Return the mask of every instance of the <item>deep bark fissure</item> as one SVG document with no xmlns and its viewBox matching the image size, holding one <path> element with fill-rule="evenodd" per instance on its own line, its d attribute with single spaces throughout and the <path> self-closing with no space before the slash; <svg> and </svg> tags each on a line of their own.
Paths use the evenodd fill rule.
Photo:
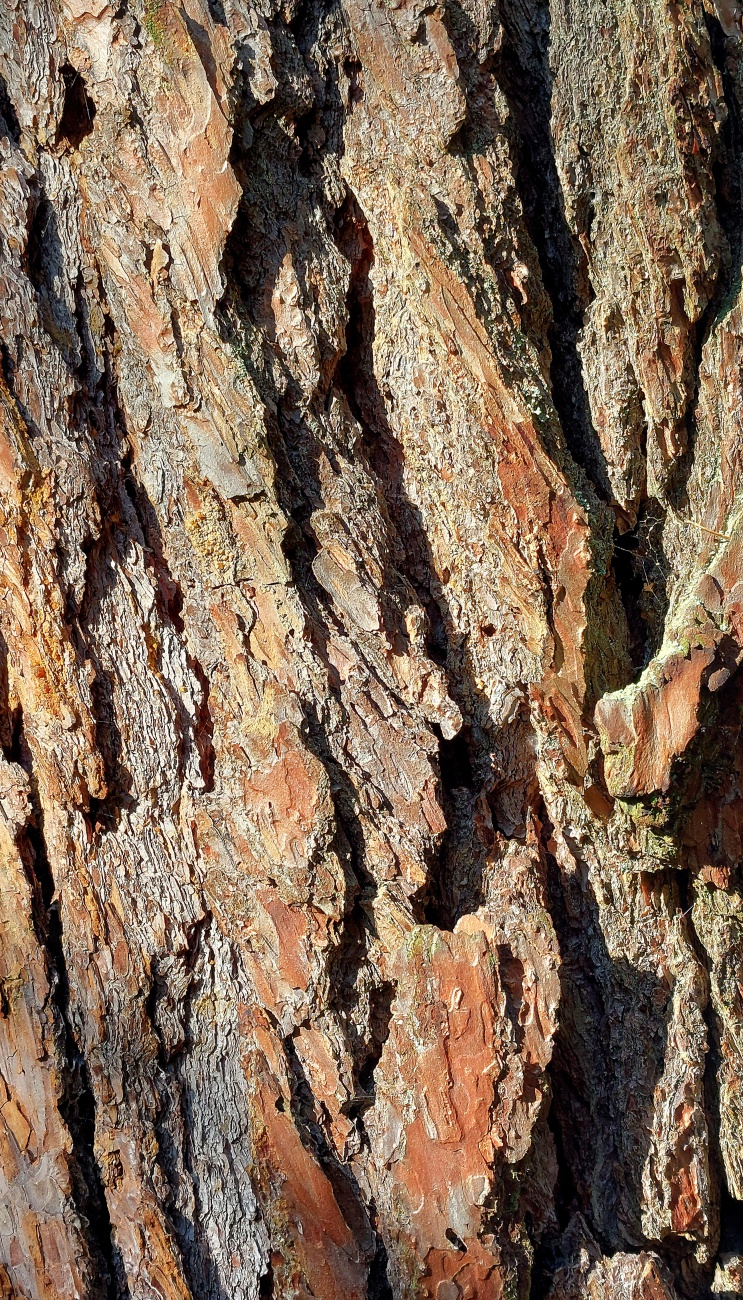
<svg viewBox="0 0 743 1300">
<path fill-rule="evenodd" d="M 388 1253 L 381 1236 L 377 1233 L 377 1245 L 375 1254 L 370 1266 L 368 1280 L 367 1300 L 395 1300 L 388 1272 Z"/>
<path fill-rule="evenodd" d="M 111 1300 L 128 1300 L 129 1290 L 115 1241 L 101 1172 L 95 1151 L 96 1107 L 87 1060 L 78 1043 L 71 1019 L 69 978 L 64 943 L 60 901 L 58 897 L 44 839 L 43 816 L 35 790 L 30 751 L 20 725 L 18 751 L 20 760 L 30 775 L 33 804 L 32 818 L 22 833 L 19 846 L 36 895 L 36 927 L 39 940 L 48 957 L 52 1001 L 58 1015 L 61 1029 L 60 1045 L 64 1074 L 64 1090 L 58 1106 L 70 1134 L 72 1145 L 71 1173 L 74 1199 L 83 1223 L 95 1274 L 91 1281 L 91 1294 Z"/>
<path fill-rule="evenodd" d="M 694 1277 L 692 1245 L 682 1240 L 650 1241 L 642 1231 L 638 1210 L 641 1200 L 638 1182 L 648 1153 L 635 1151 L 623 1140 L 622 1121 L 627 1094 L 643 1100 L 650 1113 L 655 1087 L 663 1073 L 668 1028 L 669 990 L 650 973 L 639 972 L 629 961 L 610 956 L 603 935 L 596 898 L 585 868 L 576 853 L 579 875 L 566 879 L 549 845 L 554 832 L 545 809 L 540 815 L 548 873 L 550 909 L 560 944 L 561 958 L 562 1015 L 548 1072 L 551 1083 L 551 1122 L 558 1159 L 557 1205 L 563 1230 L 570 1214 L 580 1211 L 605 1253 L 649 1247 L 660 1253 L 683 1289 L 683 1270 L 692 1267 L 692 1295 L 699 1279 Z M 615 1017 L 637 1024 L 653 1023 L 653 1057 L 646 1056 L 639 1071 L 616 1036 Z M 547 1233 L 542 1242 L 538 1277 L 558 1265 L 564 1247 L 559 1236 Z M 599 1218 L 592 1192 L 599 1169 L 605 1185 Z M 648 877 L 648 886 L 662 887 L 662 872 Z M 582 1138 L 591 1131 L 597 1146 L 586 1147 Z M 669 886 L 676 890 L 676 872 L 667 875 Z"/>
<path fill-rule="evenodd" d="M 370 993 L 370 1036 L 365 1055 L 358 1067 L 358 1091 L 347 1107 L 347 1113 L 351 1116 L 358 1116 L 363 1126 L 363 1111 L 374 1103 L 376 1094 L 375 1087 L 375 1071 L 380 1062 L 384 1046 L 389 1036 L 393 1000 L 396 992 L 396 985 L 391 982 L 385 982 Z"/>
<path fill-rule="evenodd" d="M 0 76 L 0 130 L 17 146 L 20 142 L 21 132 L 17 114 L 9 95 L 5 79 Z"/>
<path fill-rule="evenodd" d="M 204 794 L 211 793 L 214 787 L 215 756 L 214 743 L 214 724 L 209 704 L 209 679 L 202 665 L 188 647 L 183 616 L 183 592 L 169 565 L 156 512 L 144 486 L 134 473 L 131 452 L 127 451 L 121 462 L 121 485 L 133 509 L 140 529 L 148 566 L 155 586 L 157 606 L 162 625 L 172 627 L 184 648 L 188 668 L 195 678 L 200 694 L 197 703 L 197 717 L 194 725 L 176 692 L 169 689 L 168 693 L 182 726 L 183 740 L 182 767 L 188 757 L 187 748 L 192 742 L 197 749 Z"/>
<path fill-rule="evenodd" d="M 358 997 L 356 982 L 367 955 L 372 924 L 371 905 L 379 887 L 366 865 L 365 839 L 353 780 L 337 761 L 326 718 L 305 704 L 305 741 L 328 773 L 337 828 L 335 849 L 345 867 L 347 883 L 343 924 L 330 961 L 331 1009 L 336 1013 L 346 1035 L 353 1066 L 355 1091 L 346 1109 L 359 1130 L 362 1145 L 366 1142 L 363 1115 L 374 1099 L 374 1075 L 388 1033 L 394 985 L 382 979 L 371 992 L 372 1024 L 359 1034 L 354 1013 Z M 270 392 L 277 414 L 270 426 L 271 448 L 278 467 L 279 496 L 290 523 L 282 546 L 308 617 L 312 642 L 328 674 L 328 685 L 343 727 L 345 710 L 327 659 L 328 630 L 339 625 L 328 596 L 313 574 L 312 562 L 320 550 L 311 523 L 311 512 L 320 494 L 314 483 L 314 468 L 306 453 L 313 439 L 301 416 L 301 399 L 291 378 L 281 394 L 277 393 L 269 374 L 273 363 L 264 352 L 261 364 L 250 369 L 261 390 Z M 375 1211 L 338 1157 L 316 1116 L 317 1105 L 290 1035 L 282 1040 L 292 1085 L 291 1114 L 303 1144 L 312 1152 L 330 1181 L 338 1206 L 357 1237 L 362 1232 L 368 1264 L 369 1300 L 391 1300 L 385 1245 L 374 1225 Z M 242 209 L 230 237 L 224 262 L 242 266 L 250 241 L 252 216 L 250 184 L 246 177 Z M 254 297 L 249 284 L 241 299 L 230 301 L 225 308 L 225 330 L 239 334 L 252 327 Z M 299 169 L 302 202 L 312 182 L 312 162 L 308 157 Z M 272 117 L 253 117 L 254 147 L 261 131 L 272 131 Z M 269 1296 L 275 1291 L 274 1270 L 270 1263 L 261 1283 Z M 342 359 L 327 383 L 328 390 L 343 364 Z M 355 316 L 350 316 L 349 330 L 353 333 Z M 320 392 L 317 400 L 323 404 L 327 394 Z M 242 283 L 231 274 L 231 283 Z"/>
<path fill-rule="evenodd" d="M 508 0 L 503 11 L 505 37 L 496 62 L 496 75 L 511 110 L 516 181 L 527 230 L 537 252 L 543 283 L 551 305 L 552 318 L 548 331 L 551 359 L 550 374 L 553 399 L 569 452 L 588 477 L 599 499 L 612 501 L 605 459 L 594 427 L 585 386 L 579 340 L 590 292 L 579 246 L 565 218 L 563 193 L 557 169 L 551 122 L 552 73 L 549 64 L 550 20 L 549 5 L 543 0 L 528 9 L 521 0 Z"/>
<path fill-rule="evenodd" d="M 481 792 L 490 790 L 494 743 L 487 724 L 487 705 L 467 653 L 454 650 L 449 633 L 453 621 L 442 590 L 423 515 L 410 498 L 405 485 L 405 450 L 391 423 L 388 402 L 374 370 L 375 308 L 371 274 L 374 258 L 374 246 L 368 223 L 355 196 L 349 192 L 336 218 L 337 243 L 352 265 L 346 301 L 346 350 L 337 367 L 333 382 L 344 394 L 361 430 L 366 464 L 382 488 L 390 520 L 388 567 L 383 586 L 385 626 L 392 641 L 400 635 L 405 607 L 417 599 L 426 616 L 425 648 L 432 660 L 443 668 L 450 696 L 459 706 L 464 720 L 458 734 L 446 739 L 437 723 L 432 727 L 439 741 L 438 762 L 447 827 L 428 865 L 428 880 L 416 900 L 421 920 L 451 931 L 460 917 L 477 910 L 483 901 L 483 857 L 470 862 L 462 846 L 471 841 L 475 801 Z M 484 716 L 479 726 L 474 720 L 475 712 Z"/>
<path fill-rule="evenodd" d="M 273 1265 L 269 1255 L 266 1267 L 259 1280 L 259 1293 L 260 1300 L 274 1300 L 275 1292 L 275 1283 Z"/>
<path fill-rule="evenodd" d="M 179 1246 L 186 1280 L 192 1295 L 210 1300 L 231 1300 L 220 1281 L 220 1273 L 211 1248 L 208 1231 L 203 1222 L 199 1176 L 192 1148 L 189 1092 L 192 1084 L 182 1077 L 180 1065 L 193 1049 L 190 1019 L 196 967 L 204 949 L 212 917 L 208 912 L 188 928 L 184 936 L 185 947 L 176 953 L 189 977 L 178 1009 L 182 1028 L 181 1041 L 168 1046 L 158 1023 L 158 1002 L 172 997 L 167 977 L 161 977 L 157 967 L 153 972 L 151 987 L 146 1002 L 147 1015 L 156 1039 L 161 1075 L 158 1084 L 160 1102 L 155 1128 L 158 1144 L 158 1160 L 169 1189 L 168 1215 Z M 176 1201 L 181 1166 L 192 1185 L 195 1209 L 192 1215 L 183 1214 Z M 179 1147 L 170 1119 L 175 1110 L 180 1110 L 183 1121 L 183 1142 Z"/>
<path fill-rule="evenodd" d="M 291 1110 L 295 1125 L 303 1143 L 319 1162 L 330 1182 L 337 1205 L 369 1263 L 373 1259 L 376 1248 L 375 1236 L 361 1190 L 351 1170 L 343 1166 L 329 1141 L 318 1118 L 318 1106 L 295 1046 L 292 1035 L 284 1036 L 283 1043 L 291 1089 Z"/>
<path fill-rule="evenodd" d="M 623 684 L 648 662 L 662 641 L 664 616 L 667 607 L 666 582 L 669 567 L 659 541 L 649 536 L 643 521 L 645 514 L 653 521 L 661 509 L 654 503 L 640 502 L 641 521 L 628 533 L 628 520 L 614 499 L 606 459 L 595 427 L 586 387 L 580 344 L 585 314 L 593 295 L 584 249 L 568 225 L 552 130 L 552 72 L 549 61 L 551 17 L 548 4 L 541 0 L 536 9 L 527 10 L 522 0 L 509 0 L 503 11 L 504 39 L 495 64 L 497 78 L 509 104 L 516 183 L 528 234 L 537 253 L 542 282 L 552 312 L 546 335 L 550 350 L 550 380 L 553 402 L 572 465 L 563 466 L 580 491 L 583 474 L 588 481 L 587 505 L 597 551 L 609 553 L 606 574 L 597 566 L 590 591 L 603 594 L 591 622 L 603 618 L 604 598 L 619 599 L 629 630 L 631 665 L 618 654 L 608 681 L 602 671 L 591 685 L 589 705 L 604 691 Z M 612 534 L 608 505 L 618 521 Z M 585 229 L 590 229 L 591 213 L 584 213 Z M 549 594 L 551 585 L 545 573 L 545 589 Z M 588 646 L 594 630 L 591 625 L 587 634 Z M 587 593 L 587 604 L 594 604 L 594 596 Z"/>
<path fill-rule="evenodd" d="M 741 165 L 743 161 L 743 118 L 737 68 L 738 59 L 734 42 L 728 40 L 717 17 L 705 10 L 705 19 L 713 62 L 721 77 L 726 116 L 721 128 L 719 151 L 713 167 L 717 215 L 727 247 L 723 249 L 716 281 L 705 309 L 694 327 L 691 394 L 686 414 L 687 441 L 684 451 L 675 464 L 669 482 L 669 499 L 677 510 L 688 513 L 687 483 L 693 467 L 697 438 L 697 417 L 701 388 L 703 353 L 719 320 L 730 310 L 740 289 L 743 264 L 743 190 L 741 182 Z"/>
<path fill-rule="evenodd" d="M 442 805 L 447 823 L 438 852 L 429 867 L 429 878 L 422 903 L 422 914 L 426 922 L 451 933 L 461 916 L 475 912 L 484 901 L 482 869 L 469 872 L 456 852 L 471 834 L 472 812 L 479 789 L 474 772 L 472 753 L 474 747 L 471 728 L 465 722 L 457 735 L 448 740 L 441 735 L 440 728 L 434 727 L 439 739 L 439 767 L 442 789 Z"/>
<path fill-rule="evenodd" d="M 665 513 L 658 501 L 647 499 L 638 508 L 638 521 L 632 529 L 622 532 L 617 526 L 614 531 L 612 570 L 627 618 L 632 664 L 636 673 L 641 671 L 658 651 L 663 641 L 665 620 L 669 604 L 669 586 L 670 565 L 663 551 L 662 536 Z"/>
</svg>

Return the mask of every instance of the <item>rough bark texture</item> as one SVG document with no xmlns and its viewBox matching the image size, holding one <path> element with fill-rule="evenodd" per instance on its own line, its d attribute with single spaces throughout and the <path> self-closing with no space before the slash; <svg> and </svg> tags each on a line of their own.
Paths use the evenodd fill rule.
<svg viewBox="0 0 743 1300">
<path fill-rule="evenodd" d="M 664 1300 L 743 1296 L 743 533 L 743 210 L 743 28 L 732 0 L 62 0 L 0 0 L 0 1290 L 7 1300 Z"/>
</svg>

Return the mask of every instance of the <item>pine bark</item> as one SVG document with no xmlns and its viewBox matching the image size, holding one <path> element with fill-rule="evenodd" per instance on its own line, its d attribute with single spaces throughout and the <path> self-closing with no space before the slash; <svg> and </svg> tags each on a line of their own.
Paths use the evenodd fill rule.
<svg viewBox="0 0 743 1300">
<path fill-rule="evenodd" d="M 32 0 L 0 0 L 0 1296 L 12 1300 L 688 1300 L 743 1295 L 743 594 L 743 210 L 743 26 L 735 0 Z"/>
</svg>

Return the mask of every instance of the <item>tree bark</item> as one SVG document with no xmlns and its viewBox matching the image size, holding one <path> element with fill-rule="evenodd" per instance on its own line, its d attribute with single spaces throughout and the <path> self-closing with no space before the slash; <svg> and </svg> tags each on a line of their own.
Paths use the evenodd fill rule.
<svg viewBox="0 0 743 1300">
<path fill-rule="evenodd" d="M 743 1296 L 743 685 L 743 425 L 743 28 L 732 0 L 91 0 L 1 0 L 0 46 L 0 1297 L 24 1300 L 667 1300 Z"/>
</svg>

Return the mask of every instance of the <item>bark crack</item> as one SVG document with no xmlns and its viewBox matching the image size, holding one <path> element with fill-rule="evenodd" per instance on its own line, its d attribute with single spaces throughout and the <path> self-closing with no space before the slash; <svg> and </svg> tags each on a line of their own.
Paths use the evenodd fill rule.
<svg viewBox="0 0 743 1300">
<path fill-rule="evenodd" d="M 112 1229 L 100 1167 L 95 1152 L 96 1107 L 88 1064 L 74 1031 L 70 1003 L 70 988 L 65 954 L 60 902 L 46 848 L 43 826 L 44 821 L 35 782 L 31 753 L 24 734 L 20 710 L 12 745 L 5 755 L 8 761 L 19 762 L 29 774 L 32 797 L 32 818 L 20 835 L 19 847 L 34 893 L 34 922 L 39 942 L 47 954 L 53 1005 L 58 1016 L 60 1052 L 64 1067 L 64 1088 L 59 1107 L 72 1141 L 71 1171 L 74 1201 L 82 1221 L 95 1275 L 91 1280 L 91 1296 L 107 1300 L 128 1300 L 129 1290 Z"/>
</svg>

